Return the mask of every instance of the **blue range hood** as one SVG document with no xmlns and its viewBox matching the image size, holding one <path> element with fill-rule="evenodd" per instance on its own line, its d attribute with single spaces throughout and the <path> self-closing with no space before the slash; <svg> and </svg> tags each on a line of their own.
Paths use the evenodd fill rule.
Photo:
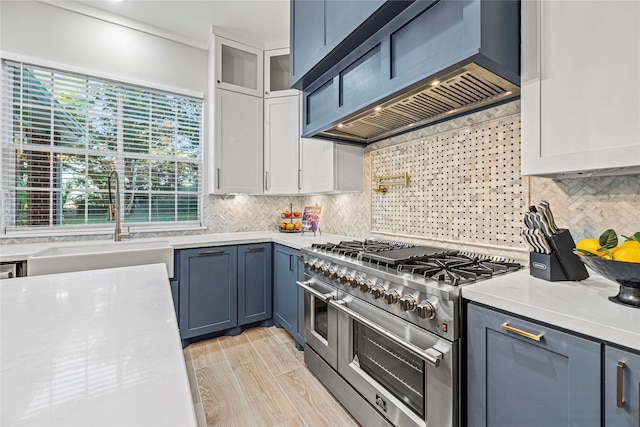
<svg viewBox="0 0 640 427">
<path fill-rule="evenodd" d="M 458 0 L 422 1 L 418 0 L 395 17 L 362 44 L 353 47 L 347 55 L 326 71 L 323 75 L 303 89 L 303 136 L 324 138 L 363 145 L 517 98 L 520 93 L 520 2 L 515 0 Z"/>
</svg>

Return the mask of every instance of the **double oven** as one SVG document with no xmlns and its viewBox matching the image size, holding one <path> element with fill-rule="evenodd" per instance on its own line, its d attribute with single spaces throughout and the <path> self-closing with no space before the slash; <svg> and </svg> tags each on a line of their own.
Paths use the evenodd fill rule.
<svg viewBox="0 0 640 427">
<path fill-rule="evenodd" d="M 460 418 L 459 376 L 460 372 L 460 310 L 459 283 L 446 278 L 457 277 L 466 282 L 470 278 L 468 271 L 482 272 L 486 267 L 504 272 L 501 265 L 493 262 L 482 264 L 472 257 L 452 257 L 435 248 L 391 246 L 388 251 L 415 258 L 417 253 L 437 258 L 436 266 L 452 263 L 465 268 L 454 268 L 451 276 L 446 268 L 435 273 L 435 278 L 404 271 L 404 266 L 392 256 L 390 262 L 381 262 L 361 256 L 366 249 L 366 240 L 362 249 L 354 253 L 342 252 L 331 246 L 321 245 L 303 250 L 305 257 L 305 280 L 297 283 L 304 291 L 304 313 L 305 363 L 361 424 L 368 426 L 458 426 Z M 430 267 L 431 259 L 419 263 L 420 268 Z"/>
<path fill-rule="evenodd" d="M 344 292 L 328 289 L 327 285 L 309 276 L 305 276 L 306 280 L 298 283 L 305 291 L 305 361 L 311 366 L 320 362 L 309 363 L 309 357 L 319 358 L 352 387 L 362 399 L 366 400 L 369 407 L 377 410 L 384 419 L 369 414 L 359 421 L 364 425 L 387 425 L 386 421 L 395 426 L 424 426 L 428 425 L 447 426 L 457 425 L 457 367 L 458 359 L 456 343 L 448 342 L 406 321 L 384 311 L 370 307 L 368 303 L 360 300 Z M 359 410 L 365 413 L 374 411 Z"/>
</svg>

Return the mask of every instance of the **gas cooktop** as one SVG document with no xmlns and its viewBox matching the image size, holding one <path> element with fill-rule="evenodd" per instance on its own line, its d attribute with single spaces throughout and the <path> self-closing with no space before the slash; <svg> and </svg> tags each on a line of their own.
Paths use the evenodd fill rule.
<svg viewBox="0 0 640 427">
<path fill-rule="evenodd" d="M 422 276 L 455 286 L 494 276 L 504 273 L 518 270 L 523 267 L 518 263 L 503 257 L 491 256 L 427 246 L 415 245 L 403 242 L 381 241 L 368 239 L 363 241 L 342 241 L 338 243 L 312 244 L 312 249 L 319 252 L 344 256 L 362 261 L 366 265 L 371 265 L 384 268 L 388 274 L 391 270 L 397 270 L 398 274 L 405 273 Z"/>
</svg>

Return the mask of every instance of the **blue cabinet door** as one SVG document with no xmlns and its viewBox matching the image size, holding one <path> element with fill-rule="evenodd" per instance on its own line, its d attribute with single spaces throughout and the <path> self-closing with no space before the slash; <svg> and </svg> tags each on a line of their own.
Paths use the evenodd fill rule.
<svg viewBox="0 0 640 427">
<path fill-rule="evenodd" d="M 281 245 L 275 244 L 274 249 L 274 317 L 277 323 L 286 330 L 290 335 L 295 336 L 297 332 L 298 316 L 298 303 L 296 279 L 297 279 L 295 250 Z"/>
<path fill-rule="evenodd" d="M 640 354 L 633 353 L 613 347 L 605 346 L 604 378 L 605 382 L 604 391 L 604 401 L 605 423 L 606 427 L 640 427 Z"/>
<path fill-rule="evenodd" d="M 237 246 L 225 246 L 184 250 L 180 251 L 180 330 L 182 339 L 189 338 L 231 328 L 237 326 Z"/>
<path fill-rule="evenodd" d="M 380 0 L 291 0 L 290 14 L 291 54 L 291 86 L 301 90 L 331 68 L 341 59 L 411 4 L 415 0 L 394 0 L 390 1 Z"/>
<path fill-rule="evenodd" d="M 476 427 L 497 427 L 512 426 L 525 427 L 554 426 L 597 427 L 601 421 L 601 395 L 600 344 L 504 313 L 469 304 L 467 312 L 467 341 L 468 425 Z"/>
<path fill-rule="evenodd" d="M 238 325 L 244 325 L 272 318 L 272 243 L 260 243 L 262 244 L 238 245 Z"/>
</svg>

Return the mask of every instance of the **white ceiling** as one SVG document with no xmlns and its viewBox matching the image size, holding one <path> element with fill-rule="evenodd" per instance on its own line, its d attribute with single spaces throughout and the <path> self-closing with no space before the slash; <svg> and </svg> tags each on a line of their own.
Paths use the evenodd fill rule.
<svg viewBox="0 0 640 427">
<path fill-rule="evenodd" d="M 54 4 L 65 4 L 71 8 L 74 3 L 83 8 L 83 12 L 99 9 L 95 12 L 103 11 L 161 29 L 182 36 L 183 40 L 192 41 L 197 45 L 206 46 L 213 26 L 227 35 L 236 35 L 246 40 L 261 43 L 269 43 L 289 41 L 289 0 L 161 0 L 126 0 L 122 1 L 78 0 L 73 2 L 63 1 L 48 1 Z"/>
</svg>

